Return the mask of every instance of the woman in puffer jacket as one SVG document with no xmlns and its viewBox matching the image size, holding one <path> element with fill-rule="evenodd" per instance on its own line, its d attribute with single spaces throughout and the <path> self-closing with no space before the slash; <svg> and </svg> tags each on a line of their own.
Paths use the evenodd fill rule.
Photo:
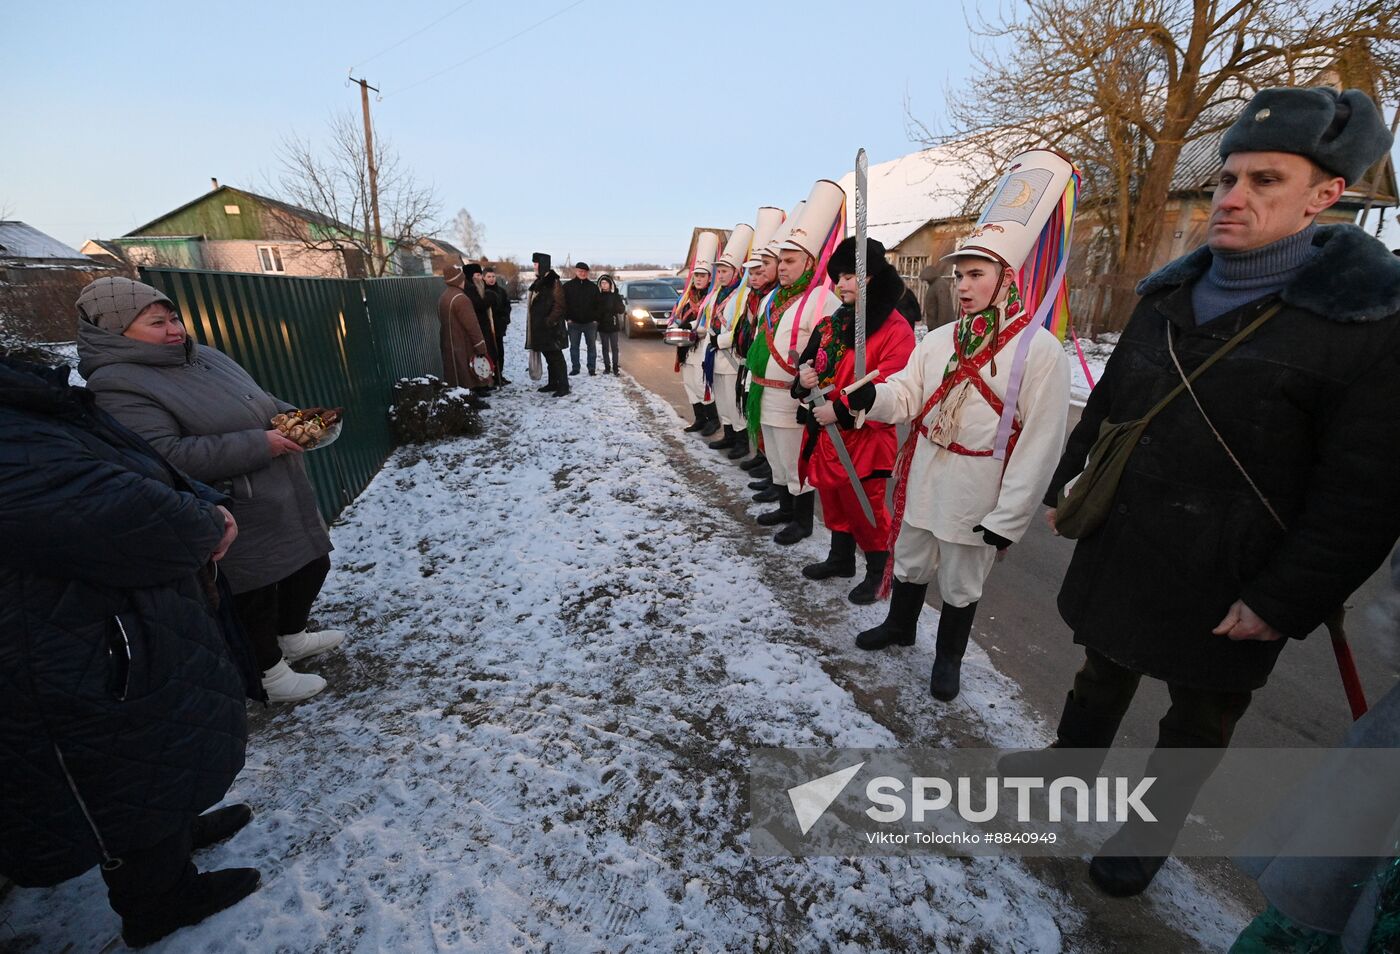
<svg viewBox="0 0 1400 954">
<path fill-rule="evenodd" d="M 247 868 L 198 873 L 190 853 L 232 835 L 252 817 L 246 804 L 200 813 L 221 800 L 244 763 L 247 694 L 262 695 L 241 634 L 220 626 L 211 563 L 224 556 L 238 531 L 221 494 L 185 479 L 145 442 L 98 409 L 88 391 L 67 386 L 68 369 L 49 369 L 0 358 L 0 613 L 0 873 L 22 886 L 47 886 L 77 876 L 99 863 L 127 944 L 140 947 L 235 903 L 257 888 L 258 871 Z"/>
<path fill-rule="evenodd" d="M 316 694 L 327 685 L 321 676 L 293 671 L 288 664 L 335 647 L 345 636 L 339 631 L 307 632 L 308 615 L 329 570 L 331 543 L 302 460 L 302 448 L 271 425 L 273 416 L 294 408 L 264 391 L 242 367 L 219 351 L 193 342 L 169 298 L 152 286 L 122 278 L 101 278 L 86 287 L 77 301 L 79 370 L 102 408 L 141 436 L 181 471 L 226 493 L 242 533 L 220 566 L 232 589 L 238 615 L 251 641 L 270 701 L 295 702 Z"/>
</svg>

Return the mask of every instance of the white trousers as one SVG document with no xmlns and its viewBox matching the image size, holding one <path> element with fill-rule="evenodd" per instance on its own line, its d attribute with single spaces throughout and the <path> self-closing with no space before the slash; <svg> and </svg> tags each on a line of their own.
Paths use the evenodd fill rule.
<svg viewBox="0 0 1400 954">
<path fill-rule="evenodd" d="M 681 369 L 681 377 L 688 403 L 694 404 L 698 403 L 707 404 L 713 402 L 705 400 L 705 386 L 702 365 L 693 359 L 694 348 Z"/>
<path fill-rule="evenodd" d="M 733 374 L 721 373 L 717 370 L 714 376 L 712 395 L 715 401 L 721 423 L 729 426 L 738 432 L 748 427 L 745 416 L 740 412 L 736 394 L 737 372 Z"/>
<path fill-rule="evenodd" d="M 786 486 L 790 493 L 797 496 L 803 489 L 799 482 L 798 465 L 804 430 L 801 426 L 784 427 L 762 424 L 761 428 L 764 446 L 764 453 L 772 471 L 772 482 L 778 486 Z M 812 492 L 811 486 L 805 488 L 806 492 Z"/>
<path fill-rule="evenodd" d="M 985 582 L 995 562 L 997 551 L 993 546 L 960 544 L 936 538 L 931 532 L 903 522 L 894 550 L 894 577 L 900 581 L 917 584 L 936 584 L 942 601 L 953 607 L 964 607 L 980 600 Z"/>
</svg>

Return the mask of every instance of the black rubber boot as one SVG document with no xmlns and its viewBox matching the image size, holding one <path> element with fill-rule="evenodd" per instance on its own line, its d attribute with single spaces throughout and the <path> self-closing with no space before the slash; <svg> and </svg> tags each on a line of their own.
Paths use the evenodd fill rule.
<svg viewBox="0 0 1400 954">
<path fill-rule="evenodd" d="M 765 460 L 760 466 L 749 471 L 750 476 L 760 479 L 772 479 L 772 470 L 770 462 Z"/>
<path fill-rule="evenodd" d="M 747 485 L 749 489 L 757 491 L 766 490 L 774 485 L 771 477 L 766 477 L 761 479 L 750 481 Z"/>
<path fill-rule="evenodd" d="M 1122 718 L 1106 718 L 1091 711 L 1077 701 L 1072 690 L 1067 695 L 1057 728 L 1056 739 L 1049 748 L 1009 753 L 998 760 L 998 770 L 1001 776 L 1032 777 L 1053 777 L 1068 776 L 1086 779 L 1094 777 L 1100 769 L 1117 734 Z"/>
<path fill-rule="evenodd" d="M 855 540 L 852 534 L 839 531 L 832 531 L 829 552 L 824 561 L 803 567 L 802 576 L 812 580 L 822 580 L 834 577 L 852 577 L 855 573 Z"/>
<path fill-rule="evenodd" d="M 880 650 L 892 645 L 913 646 L 916 640 L 918 618 L 922 610 L 928 584 L 913 584 L 894 579 L 886 621 L 873 628 L 862 632 L 856 638 L 856 647 L 867 650 Z"/>
<path fill-rule="evenodd" d="M 543 386 L 537 388 L 536 390 L 541 393 L 546 393 L 555 391 L 557 388 L 557 384 L 552 383 L 548 383 Z"/>
<path fill-rule="evenodd" d="M 757 523 L 761 526 L 773 526 L 787 523 L 795 519 L 794 504 L 794 499 L 785 486 L 776 486 L 771 490 L 776 491 L 779 506 L 777 510 L 765 512 L 757 517 Z"/>
<path fill-rule="evenodd" d="M 687 433 L 699 432 L 705 423 L 702 407 L 704 406 L 699 403 L 692 403 L 693 419 L 692 423 L 682 430 Z"/>
<path fill-rule="evenodd" d="M 857 605 L 869 605 L 875 602 L 888 558 L 888 551 L 873 551 L 865 554 L 866 570 L 864 579 L 849 593 L 848 598 L 851 602 Z"/>
<path fill-rule="evenodd" d="M 762 451 L 757 451 L 751 459 L 740 464 L 741 469 L 751 473 L 759 467 L 766 465 L 767 461 Z"/>
<path fill-rule="evenodd" d="M 737 461 L 748 456 L 750 449 L 747 430 L 740 430 L 736 432 L 735 443 L 726 456 L 728 460 Z"/>
<path fill-rule="evenodd" d="M 978 603 L 974 602 L 965 607 L 953 607 L 945 602 L 942 607 L 936 640 L 935 658 L 930 681 L 930 693 L 934 698 L 944 702 L 954 700 L 960 692 L 960 674 L 961 662 L 965 653 Z"/>
<path fill-rule="evenodd" d="M 765 503 L 773 502 L 781 499 L 782 488 L 770 482 L 769 486 L 764 489 L 757 492 L 751 498 L 754 502 Z"/>
<path fill-rule="evenodd" d="M 197 851 L 227 839 L 247 825 L 252 817 L 251 807 L 245 804 L 234 804 L 210 811 L 195 818 L 191 826 L 191 849 Z"/>
<path fill-rule="evenodd" d="M 774 542 L 779 545 L 792 545 L 812 535 L 816 492 L 811 490 L 796 497 L 793 506 L 793 520 L 775 534 Z"/>
<path fill-rule="evenodd" d="M 1148 887 L 1165 862 L 1190 813 L 1200 791 L 1226 753 L 1226 748 L 1204 747 L 1200 738 L 1164 726 L 1159 729 L 1157 743 L 1144 768 L 1144 775 L 1158 780 L 1143 796 L 1143 803 L 1157 821 L 1149 823 L 1134 815 L 1116 832 L 1108 838 L 1092 860 L 1089 869 L 1091 880 L 1106 893 L 1117 898 L 1138 895 Z"/>
<path fill-rule="evenodd" d="M 233 905 L 253 892 L 258 886 L 260 875 L 256 868 L 233 868 L 192 875 L 172 892 L 158 913 L 147 914 L 139 918 L 122 919 L 122 938 L 129 948 L 140 948 L 153 943 L 186 926 L 197 924 L 208 917 Z"/>
<path fill-rule="evenodd" d="M 708 447 L 714 450 L 726 451 L 734 447 L 738 438 L 734 429 L 729 425 L 725 424 L 723 427 L 723 434 L 720 439 L 709 443 Z"/>
<path fill-rule="evenodd" d="M 702 405 L 705 417 L 703 425 L 699 432 L 702 437 L 709 437 L 716 433 L 720 428 L 720 424 L 716 405 L 712 403 L 707 405 Z"/>
</svg>

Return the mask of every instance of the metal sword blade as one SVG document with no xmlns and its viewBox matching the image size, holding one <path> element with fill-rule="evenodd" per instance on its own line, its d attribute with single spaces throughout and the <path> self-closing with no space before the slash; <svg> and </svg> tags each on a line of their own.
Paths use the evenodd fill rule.
<svg viewBox="0 0 1400 954">
<path fill-rule="evenodd" d="M 866 374 L 867 286 L 868 266 L 866 250 L 868 218 L 867 201 L 868 179 L 868 159 L 865 151 L 862 147 L 856 155 L 855 180 L 855 255 L 857 290 L 855 322 L 855 376 L 858 380 Z"/>
</svg>

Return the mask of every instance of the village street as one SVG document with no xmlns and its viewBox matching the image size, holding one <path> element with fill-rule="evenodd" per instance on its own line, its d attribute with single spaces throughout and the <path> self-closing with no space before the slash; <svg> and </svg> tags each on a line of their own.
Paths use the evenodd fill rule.
<svg viewBox="0 0 1400 954">
<path fill-rule="evenodd" d="M 1025 701 L 1044 722 L 1057 720 L 1068 686 L 1083 657 L 1055 608 L 1056 595 L 1073 550 L 1073 542 L 1053 536 L 1039 519 L 990 576 L 974 628 L 976 642 L 985 649 L 996 668 L 1015 682 Z M 1250 710 L 1235 734 L 1235 744 L 1250 747 L 1283 747 L 1331 745 L 1344 733 L 1351 720 L 1326 631 L 1320 630 L 1306 640 L 1288 647 L 1267 686 L 1255 695 Z M 1400 671 L 1400 646 L 1391 620 L 1381 614 L 1379 603 L 1391 590 L 1388 565 L 1380 567 L 1348 603 L 1347 631 L 1369 699 L 1375 700 L 1391 687 Z M 624 339 L 621 363 L 645 388 L 667 400 L 686 418 L 690 413 L 673 366 L 674 350 L 655 338 Z M 1156 740 L 1157 722 L 1170 703 L 1163 683 L 1145 679 L 1119 735 L 1119 745 L 1152 746 Z M 1078 406 L 1071 408 L 1070 428 L 1080 419 Z M 690 437 L 685 445 L 698 446 L 702 442 Z M 781 559 L 780 547 L 770 549 Z"/>
<path fill-rule="evenodd" d="M 1145 951 L 1222 950 L 1253 912 L 1198 871 L 1173 861 L 1143 898 L 1112 902 L 1090 889 L 1080 860 L 897 858 L 761 860 L 748 852 L 747 753 L 760 746 L 1036 745 L 1047 741 L 1047 725 L 982 649 L 970 650 L 963 697 L 950 707 L 928 701 L 929 629 L 914 650 L 871 656 L 851 647 L 851 634 L 883 615 L 883 606 L 852 608 L 841 586 L 810 585 L 793 568 L 825 550 L 823 535 L 781 553 L 751 527 L 742 473 L 682 433 L 672 409 L 629 376 L 579 378 L 572 398 L 536 394 L 520 372 L 509 393 L 494 398 L 485 436 L 399 451 L 333 529 L 335 567 L 315 615 L 350 632 L 345 651 L 316 661 L 332 688 L 306 704 L 254 712 L 247 765 L 227 798 L 254 806 L 254 823 L 232 840 L 196 857 L 200 866 L 258 865 L 265 882 L 248 900 L 151 948 L 156 951 L 848 950 Z M 14 951 L 118 950 L 117 929 L 96 870 L 50 890 L 12 890 L 0 905 L 0 945 Z"/>
</svg>

